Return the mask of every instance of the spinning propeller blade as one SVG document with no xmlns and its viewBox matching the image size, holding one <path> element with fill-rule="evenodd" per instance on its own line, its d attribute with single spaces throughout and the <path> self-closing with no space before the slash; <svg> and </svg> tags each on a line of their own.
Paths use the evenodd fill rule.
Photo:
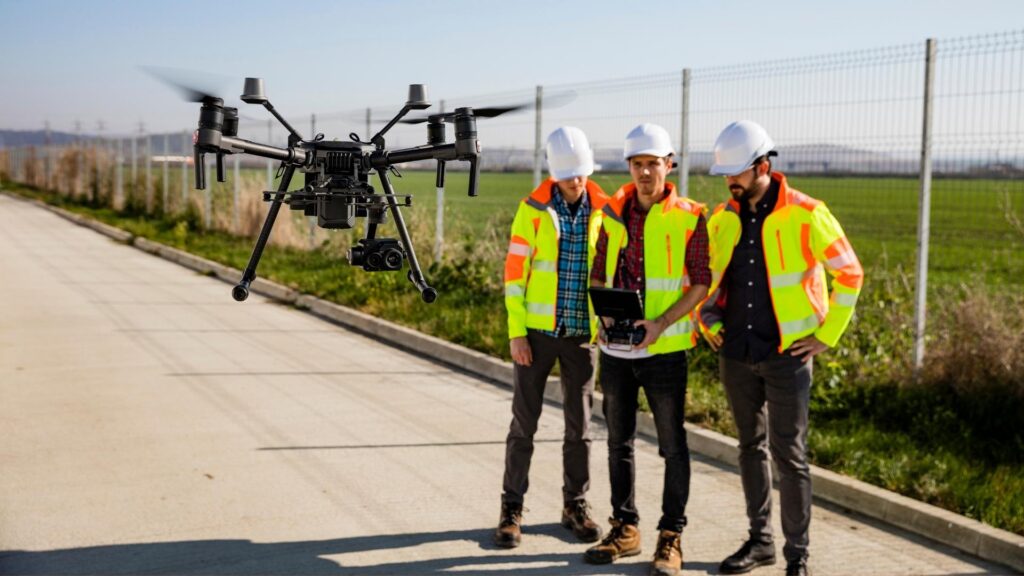
<svg viewBox="0 0 1024 576">
<path fill-rule="evenodd" d="M 183 99 L 189 102 L 201 102 L 209 98 L 222 98 L 216 94 L 224 93 L 224 89 L 232 80 L 228 78 L 214 74 L 191 70 L 154 66 L 139 66 L 143 71 L 177 91 Z"/>
<path fill-rule="evenodd" d="M 535 108 L 535 101 L 529 101 L 510 105 L 473 108 L 473 115 L 477 118 L 492 118 L 507 113 Z M 563 106 L 575 99 L 575 92 L 569 91 L 545 97 L 543 103 L 545 109 Z M 448 112 L 443 114 L 435 114 L 419 117 L 407 118 L 399 121 L 400 123 L 411 124 L 419 124 L 433 120 L 437 121 L 454 122 L 454 112 Z"/>
</svg>

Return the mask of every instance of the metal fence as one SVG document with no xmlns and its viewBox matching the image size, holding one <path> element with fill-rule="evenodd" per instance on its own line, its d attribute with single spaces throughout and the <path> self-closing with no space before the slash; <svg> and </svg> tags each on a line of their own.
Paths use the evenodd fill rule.
<svg viewBox="0 0 1024 576">
<path fill-rule="evenodd" d="M 543 174 L 543 137 L 558 125 L 577 125 L 588 134 L 601 172 L 626 171 L 621 145 L 627 131 L 640 122 L 660 123 L 676 136 L 681 190 L 712 206 L 728 194 L 720 179 L 706 177 L 715 136 L 731 121 L 748 117 L 764 125 L 779 147 L 775 168 L 787 174 L 794 186 L 827 202 L 844 226 L 858 252 L 908 271 L 916 268 L 919 347 L 922 343 L 927 273 L 956 281 L 1024 286 L 1024 29 L 1010 32 L 784 60 L 765 61 L 603 81 L 527 88 L 517 91 L 437 100 L 434 110 L 528 103 L 527 111 L 479 121 L 484 170 L 532 172 L 536 184 Z M 26 147 L 7 144 L 0 153 L 0 176 L 143 211 L 198 209 L 204 225 L 252 234 L 249 214 L 259 210 L 240 199 L 239 187 L 270 189 L 275 166 L 263 160 L 233 158 L 235 179 L 201 194 L 191 189 L 191 129 L 176 133 L 108 138 L 86 137 L 60 145 Z M 397 111 L 397 105 L 287 118 L 304 133 L 322 132 L 342 139 L 354 130 L 365 140 Z M 242 119 L 239 134 L 280 146 L 285 145 L 285 131 L 273 122 Z M 425 142 L 423 125 L 397 125 L 388 135 L 388 147 L 414 146 Z M 317 245 L 317 231 L 298 220 L 291 235 L 293 244 Z M 436 257 L 443 246 L 443 209 L 437 209 Z M 239 178 L 239 161 L 261 169 Z"/>
</svg>

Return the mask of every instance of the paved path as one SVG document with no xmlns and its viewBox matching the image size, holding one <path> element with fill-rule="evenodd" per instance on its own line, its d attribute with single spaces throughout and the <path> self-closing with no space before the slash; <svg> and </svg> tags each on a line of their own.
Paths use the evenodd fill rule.
<svg viewBox="0 0 1024 576">
<path fill-rule="evenodd" d="M 498 514 L 505 432 L 509 418 L 510 392 L 255 296 L 242 305 L 231 300 L 229 286 L 119 244 L 32 205 L 0 196 L 0 574 L 427 574 L 447 572 L 537 574 L 645 574 L 660 500 L 661 464 L 653 444 L 638 443 L 638 497 L 646 554 L 621 565 L 594 567 L 581 562 L 585 545 L 573 542 L 559 525 L 561 413 L 555 405 L 546 407 L 534 461 L 523 545 L 514 551 L 495 550 L 488 542 Z M 818 505 L 812 527 L 812 568 L 820 574 L 988 574 L 1008 571 L 868 520 Z M 744 535 L 742 496 L 735 471 L 696 456 L 684 549 L 688 574 L 714 573 L 719 560 L 737 547 Z M 609 513 L 604 429 L 598 425 L 594 444 L 592 500 L 601 519 Z M 753 574 L 782 574 L 780 565 Z"/>
</svg>

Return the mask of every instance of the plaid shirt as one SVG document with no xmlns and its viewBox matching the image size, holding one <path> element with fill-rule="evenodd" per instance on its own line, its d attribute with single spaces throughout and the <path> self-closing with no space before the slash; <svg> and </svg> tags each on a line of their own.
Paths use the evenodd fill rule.
<svg viewBox="0 0 1024 576">
<path fill-rule="evenodd" d="M 625 250 L 620 251 L 616 273 L 611 287 L 645 291 L 644 252 L 644 223 L 648 213 L 644 212 L 635 198 L 630 198 L 623 209 L 626 215 L 627 233 L 629 241 Z M 700 285 L 711 286 L 711 274 L 709 266 L 708 236 L 705 217 L 701 215 L 698 219 L 694 232 L 686 246 L 685 263 L 691 285 Z M 608 235 L 602 227 L 597 243 L 596 252 L 590 279 L 595 283 L 606 284 L 606 263 Z"/>
<path fill-rule="evenodd" d="M 558 281 L 555 331 L 541 331 L 554 337 L 584 336 L 589 337 L 590 333 L 587 290 L 588 229 L 591 208 L 587 193 L 583 194 L 574 216 L 556 186 L 552 191 L 552 203 L 558 218 L 559 240 Z"/>
</svg>

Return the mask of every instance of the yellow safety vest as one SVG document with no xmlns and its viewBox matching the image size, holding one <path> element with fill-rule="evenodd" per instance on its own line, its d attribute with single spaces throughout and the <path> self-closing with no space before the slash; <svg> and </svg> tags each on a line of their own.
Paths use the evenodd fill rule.
<svg viewBox="0 0 1024 576">
<path fill-rule="evenodd" d="M 785 176 L 774 171 L 770 177 L 779 184 L 779 194 L 775 209 L 765 218 L 762 230 L 762 243 L 768 276 L 769 290 L 780 334 L 780 353 L 797 340 L 812 334 L 830 347 L 834 347 L 850 322 L 863 281 L 862 267 L 841 227 L 824 203 L 788 187 Z M 729 265 L 735 247 L 741 237 L 742 227 L 739 216 L 740 206 L 734 199 L 717 206 L 708 222 L 710 242 L 710 259 L 712 282 L 708 297 L 698 306 L 701 330 L 714 335 L 721 329 L 727 295 L 721 288 L 721 280 Z M 825 268 L 833 277 L 831 298 L 826 287 Z"/>
<path fill-rule="evenodd" d="M 559 221 L 553 202 L 554 179 L 548 179 L 521 202 L 513 222 L 510 241 L 505 264 L 505 299 L 510 339 L 527 335 L 527 329 L 554 330 L 556 326 L 556 310 L 558 285 Z M 602 210 L 608 198 L 599 185 L 588 179 L 586 187 L 590 209 L 588 228 L 588 279 L 602 218 Z M 590 305 L 592 335 L 597 325 Z"/>
<path fill-rule="evenodd" d="M 644 221 L 644 265 L 645 283 L 644 306 L 645 320 L 657 319 L 689 291 L 690 287 L 685 261 L 687 243 L 695 231 L 699 216 L 706 210 L 703 205 L 678 196 L 673 183 L 666 183 L 668 192 L 660 202 L 651 207 Z M 628 235 L 623 212 L 628 200 L 636 197 L 636 185 L 631 183 L 619 189 L 604 208 L 605 215 L 603 226 L 608 236 L 606 262 L 606 281 L 610 286 L 614 280 L 620 252 L 628 245 Z M 682 317 L 667 328 L 655 342 L 647 348 L 650 353 L 659 354 L 689 349 L 696 345 L 697 337 L 694 327 L 695 317 L 692 313 Z"/>
</svg>

